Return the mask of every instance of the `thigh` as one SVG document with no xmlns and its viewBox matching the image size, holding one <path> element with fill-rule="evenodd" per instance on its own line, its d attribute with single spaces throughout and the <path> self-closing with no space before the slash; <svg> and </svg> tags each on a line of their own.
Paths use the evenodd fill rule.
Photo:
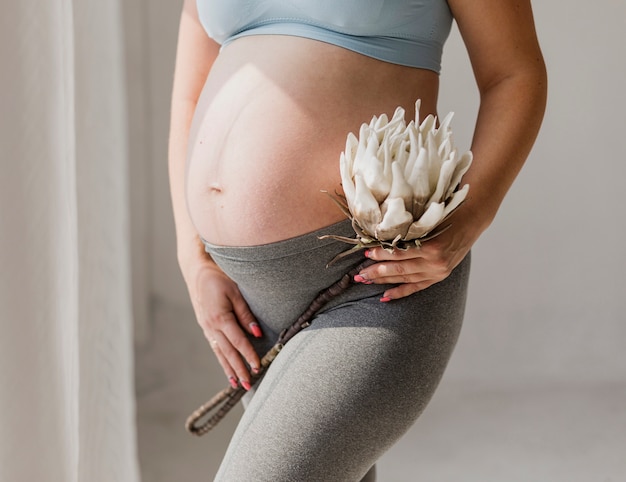
<svg viewBox="0 0 626 482">
<path fill-rule="evenodd" d="M 379 295 L 345 301 L 318 315 L 311 326 L 288 343 L 269 369 L 246 410 L 232 440 L 217 478 L 221 480 L 283 482 L 300 481 L 359 481 L 385 451 L 403 435 L 418 417 L 430 399 L 444 371 L 458 337 L 463 315 L 469 267 L 468 258 L 444 281 L 410 297 L 388 303 L 379 303 Z"/>
</svg>

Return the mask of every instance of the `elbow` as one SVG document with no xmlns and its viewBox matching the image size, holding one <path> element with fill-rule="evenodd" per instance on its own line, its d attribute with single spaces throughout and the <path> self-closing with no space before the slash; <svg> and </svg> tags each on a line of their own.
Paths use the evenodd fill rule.
<svg viewBox="0 0 626 482">
<path fill-rule="evenodd" d="M 521 78 L 521 84 L 526 90 L 526 95 L 529 102 L 533 105 L 536 110 L 538 117 L 542 119 L 546 110 L 548 91 L 548 75 L 546 66 L 542 57 L 539 57 L 532 65 L 527 68 L 525 73 Z"/>
<path fill-rule="evenodd" d="M 478 76 L 476 78 L 480 95 L 482 96 L 487 94 L 495 89 L 499 89 L 503 85 L 513 83 L 524 84 L 527 88 L 531 88 L 539 93 L 543 92 L 547 96 L 547 89 L 548 77 L 546 65 L 542 56 L 539 55 L 535 58 L 525 60 L 491 72 L 487 75 Z"/>
<path fill-rule="evenodd" d="M 547 101 L 548 89 L 548 74 L 546 65 L 542 55 L 538 55 L 531 63 L 530 61 L 524 70 L 523 75 L 526 78 L 524 83 L 528 86 L 527 88 L 534 99 L 543 112 L 545 109 Z"/>
<path fill-rule="evenodd" d="M 478 80 L 478 87 L 481 99 L 485 100 L 494 95 L 498 97 L 503 92 L 510 100 L 517 99 L 533 109 L 539 117 L 543 117 L 547 103 L 548 87 L 548 73 L 542 54 L 538 53 L 537 55 L 519 62 L 502 71 Z"/>
</svg>

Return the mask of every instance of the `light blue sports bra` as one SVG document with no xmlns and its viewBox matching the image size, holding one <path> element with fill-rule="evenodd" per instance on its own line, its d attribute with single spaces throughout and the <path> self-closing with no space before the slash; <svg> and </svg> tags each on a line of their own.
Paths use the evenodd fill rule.
<svg viewBox="0 0 626 482">
<path fill-rule="evenodd" d="M 346 48 L 383 61 L 412 67 L 423 68 L 440 72 L 443 47 L 451 29 L 452 15 L 446 0 L 196 0 L 200 20 L 209 36 L 223 45 L 243 36 L 266 34 L 286 35 L 310 38 Z"/>
</svg>

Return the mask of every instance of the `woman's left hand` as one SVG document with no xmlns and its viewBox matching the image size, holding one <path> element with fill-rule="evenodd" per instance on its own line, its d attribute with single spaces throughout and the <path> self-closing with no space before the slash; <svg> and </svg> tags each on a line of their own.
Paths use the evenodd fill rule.
<svg viewBox="0 0 626 482">
<path fill-rule="evenodd" d="M 469 229 L 464 229 L 458 225 L 453 224 L 449 229 L 432 239 L 425 242 L 419 247 L 411 248 L 405 251 L 397 249 L 391 253 L 380 247 L 369 249 L 365 254 L 368 258 L 378 262 L 363 270 L 355 277 L 355 281 L 370 284 L 397 284 L 399 285 L 384 292 L 381 301 L 385 302 L 404 297 L 424 289 L 447 278 L 454 269 L 465 257 L 478 236 Z"/>
</svg>

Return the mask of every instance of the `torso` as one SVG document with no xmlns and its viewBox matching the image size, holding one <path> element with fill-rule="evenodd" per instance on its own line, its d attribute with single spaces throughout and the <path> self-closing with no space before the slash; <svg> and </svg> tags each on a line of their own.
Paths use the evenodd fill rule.
<svg viewBox="0 0 626 482">
<path fill-rule="evenodd" d="M 329 197 L 319 191 L 340 192 L 339 156 L 344 148 L 348 132 L 358 133 L 361 124 L 382 113 L 391 116 L 397 106 L 404 106 L 409 118 L 414 115 L 415 100 L 421 99 L 421 118 L 436 111 L 438 75 L 432 71 L 388 63 L 319 41 L 296 37 L 275 35 L 241 37 L 224 48 L 213 65 L 197 106 L 190 137 L 187 172 L 187 197 L 189 212 L 199 234 L 212 244 L 240 246 L 270 243 L 312 231 L 346 218 Z"/>
</svg>

